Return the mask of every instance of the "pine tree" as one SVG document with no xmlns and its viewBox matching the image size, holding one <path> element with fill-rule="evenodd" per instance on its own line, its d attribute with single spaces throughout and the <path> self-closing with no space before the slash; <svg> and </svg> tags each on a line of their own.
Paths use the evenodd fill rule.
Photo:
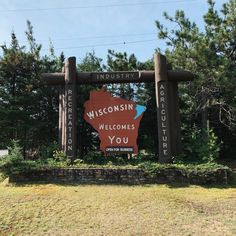
<svg viewBox="0 0 236 236">
<path fill-rule="evenodd" d="M 205 21 L 205 30 L 201 32 L 195 23 L 190 21 L 185 15 L 184 11 L 176 11 L 174 18 L 164 13 L 165 18 L 174 24 L 174 28 L 170 30 L 166 28 L 158 21 L 156 23 L 159 33 L 159 38 L 165 40 L 168 47 L 166 51 L 167 58 L 172 64 L 174 69 L 187 69 L 191 71 L 195 74 L 195 81 L 191 83 L 180 86 L 180 96 L 187 106 L 182 107 L 183 120 L 190 125 L 196 122 L 201 127 L 204 133 L 210 122 L 210 126 L 214 127 L 218 134 L 225 143 L 224 148 L 227 149 L 227 146 L 231 146 L 236 140 L 236 99 L 235 95 L 236 87 L 236 69 L 235 65 L 236 47 L 236 4 L 235 0 L 231 0 L 223 5 L 221 12 L 215 11 L 213 0 L 208 0 L 209 8 L 206 14 L 203 16 Z"/>
<path fill-rule="evenodd" d="M 0 127 L 1 131 L 0 136 L 0 146 L 5 149 L 10 143 L 12 139 L 20 140 L 20 144 L 23 148 L 24 156 L 32 150 L 37 150 L 40 145 L 48 143 L 55 139 L 57 124 L 57 114 L 52 111 L 57 110 L 58 104 L 58 98 L 52 93 L 51 89 L 44 85 L 41 75 L 42 71 L 56 69 L 58 72 L 58 65 L 62 63 L 58 58 L 57 60 L 47 57 L 41 58 L 40 55 L 41 45 L 36 43 L 36 41 L 33 35 L 33 28 L 30 22 L 28 20 L 26 34 L 29 45 L 29 49 L 25 46 L 20 46 L 14 32 L 11 35 L 11 43 L 9 47 L 5 45 L 2 46 L 3 55 L 0 59 L 0 98 Z"/>
<path fill-rule="evenodd" d="M 90 91 L 100 88 L 102 86 L 92 85 L 80 85 L 78 88 L 77 106 L 78 112 L 78 137 L 79 151 L 79 155 L 82 157 L 90 151 L 93 150 L 98 150 L 99 145 L 99 141 L 97 132 L 83 119 L 84 111 L 84 104 L 89 98 Z M 101 72 L 102 70 L 102 66 L 101 64 L 102 60 L 96 56 L 94 52 L 90 53 L 88 53 L 82 61 L 78 63 L 77 68 L 78 72 Z"/>
</svg>

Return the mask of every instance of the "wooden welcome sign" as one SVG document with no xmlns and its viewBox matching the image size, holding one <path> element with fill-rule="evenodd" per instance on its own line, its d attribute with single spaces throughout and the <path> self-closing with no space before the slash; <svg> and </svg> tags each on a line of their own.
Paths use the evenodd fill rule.
<svg viewBox="0 0 236 236">
<path fill-rule="evenodd" d="M 88 123 L 92 125 L 94 129 L 98 132 L 100 140 L 100 148 L 105 154 L 116 153 L 132 153 L 137 154 L 138 150 L 137 141 L 139 124 L 141 120 L 143 113 L 147 108 L 132 101 L 130 101 L 120 98 L 114 97 L 108 92 L 103 89 L 98 91 L 94 90 L 90 92 L 90 97 L 88 101 L 84 104 L 85 110 L 84 114 L 84 118 Z"/>
<path fill-rule="evenodd" d="M 155 82 L 156 94 L 158 132 L 157 134 L 159 146 L 159 151 L 158 158 L 161 163 L 170 163 L 173 156 L 180 154 L 181 148 L 180 125 L 178 91 L 177 83 L 183 81 L 188 81 L 193 80 L 193 74 L 188 71 L 178 71 L 168 70 L 165 56 L 158 54 L 154 54 L 155 71 L 119 72 L 76 72 L 76 61 L 75 57 L 71 57 L 66 60 L 63 73 L 50 73 L 42 74 L 48 85 L 61 85 L 59 100 L 59 139 L 61 148 L 72 161 L 76 159 L 77 151 L 77 115 L 76 110 L 77 86 L 81 84 L 135 83 L 151 82 Z M 131 101 L 127 101 L 120 98 L 113 98 L 110 94 L 105 91 L 91 91 L 90 98 L 85 104 L 85 110 L 84 119 L 94 127 L 98 132 L 101 140 L 100 149 L 106 153 L 138 153 L 138 148 L 136 142 L 139 124 L 145 108 Z M 98 102 L 99 95 L 102 99 Z"/>
</svg>

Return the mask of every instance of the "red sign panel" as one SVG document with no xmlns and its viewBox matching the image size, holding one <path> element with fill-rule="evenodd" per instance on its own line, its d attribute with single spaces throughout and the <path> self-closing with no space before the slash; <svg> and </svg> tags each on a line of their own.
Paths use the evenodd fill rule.
<svg viewBox="0 0 236 236">
<path fill-rule="evenodd" d="M 135 102 L 116 97 L 114 97 L 108 92 L 104 90 L 100 90 L 98 91 L 94 90 L 90 92 L 90 99 L 84 103 L 84 108 L 85 106 L 84 118 L 88 123 L 92 125 L 94 129 L 98 132 L 100 140 L 100 149 L 105 153 L 132 153 L 137 154 L 138 152 L 137 142 L 138 132 L 139 125 L 143 115 L 143 113 L 146 109 L 145 107 L 137 104 Z"/>
</svg>

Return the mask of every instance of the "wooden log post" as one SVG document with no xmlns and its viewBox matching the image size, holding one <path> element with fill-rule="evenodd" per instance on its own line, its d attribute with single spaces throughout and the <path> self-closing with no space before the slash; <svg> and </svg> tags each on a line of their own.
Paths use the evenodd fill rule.
<svg viewBox="0 0 236 236">
<path fill-rule="evenodd" d="M 77 78 L 76 73 L 76 59 L 75 57 L 71 57 L 66 60 L 65 65 L 65 83 L 64 104 L 64 119 L 62 123 L 63 128 L 62 137 L 62 147 L 66 155 L 70 159 L 72 163 L 76 159 L 77 151 L 77 95 L 76 82 Z"/>
<path fill-rule="evenodd" d="M 58 127 L 59 131 L 58 129 L 59 134 L 58 138 L 60 150 L 64 150 L 63 140 L 64 128 L 63 123 L 64 123 L 63 119 L 64 121 L 64 92 L 65 94 L 64 90 L 64 86 L 59 86 L 59 123 Z"/>
<path fill-rule="evenodd" d="M 174 156 L 179 155 L 181 152 L 181 146 L 182 148 L 181 140 L 181 136 L 180 119 L 179 104 L 178 87 L 178 83 L 174 81 L 170 81 L 172 82 L 168 82 L 168 86 L 169 106 L 169 114 L 170 124 L 171 148 L 171 155 Z"/>
<path fill-rule="evenodd" d="M 170 131 L 169 108 L 168 85 L 167 68 L 166 59 L 163 55 L 159 54 L 155 54 L 154 56 L 155 72 L 155 77 L 156 99 L 157 107 L 158 137 L 158 141 L 159 145 L 158 149 L 159 157 L 159 162 L 163 163 L 167 163 L 171 162 L 171 140 Z"/>
<path fill-rule="evenodd" d="M 159 161 L 162 163 L 169 163 L 172 161 L 172 157 L 179 154 L 181 149 L 180 134 L 179 104 L 178 99 L 178 91 L 177 82 L 169 80 L 168 76 L 168 72 L 166 60 L 165 56 L 158 54 L 154 54 L 155 72 L 155 78 L 156 94 L 157 110 L 158 126 L 159 156 Z"/>
</svg>

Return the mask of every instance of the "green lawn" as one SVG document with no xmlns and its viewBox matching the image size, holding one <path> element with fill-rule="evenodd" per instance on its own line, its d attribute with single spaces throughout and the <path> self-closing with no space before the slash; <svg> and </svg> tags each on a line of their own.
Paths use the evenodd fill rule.
<svg viewBox="0 0 236 236">
<path fill-rule="evenodd" d="M 236 235 L 236 188 L 207 188 L 194 186 L 186 187 L 171 187 L 163 185 L 127 186 L 103 185 L 99 186 L 95 185 L 69 186 L 44 184 L 42 185 L 8 186 L 0 184 L 0 235 L 87 235 L 114 235 L 118 236 L 123 235 L 176 235 L 174 236 L 183 235 Z"/>
</svg>

